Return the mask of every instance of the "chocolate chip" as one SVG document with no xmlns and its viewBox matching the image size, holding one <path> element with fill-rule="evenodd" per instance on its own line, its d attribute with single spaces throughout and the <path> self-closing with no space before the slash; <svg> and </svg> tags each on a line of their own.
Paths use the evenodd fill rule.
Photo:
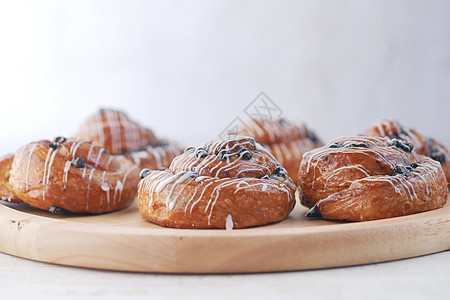
<svg viewBox="0 0 450 300">
<path fill-rule="evenodd" d="M 439 161 L 437 162 L 444 163 L 446 161 L 446 157 L 445 154 L 439 149 L 435 148 L 430 152 L 429 151 L 428 156 L 434 160 Z"/>
<path fill-rule="evenodd" d="M 414 147 L 414 145 L 401 139 L 397 139 L 395 138 L 390 141 L 390 145 L 394 147 L 404 151 L 404 152 L 411 153 Z"/>
<path fill-rule="evenodd" d="M 261 179 L 267 179 L 265 180 L 270 179 L 270 176 L 268 175 L 264 175 L 258 178 Z"/>
<path fill-rule="evenodd" d="M 335 142 L 335 143 L 329 145 L 328 148 L 341 148 L 342 146 L 342 144 L 340 143 Z"/>
<path fill-rule="evenodd" d="M 446 161 L 446 157 L 445 154 L 439 146 L 438 146 L 433 138 L 428 138 L 428 144 L 427 153 L 426 155 L 431 158 L 441 163 L 443 163 Z"/>
<path fill-rule="evenodd" d="M 225 149 L 221 149 L 217 155 L 218 159 L 224 160 L 230 157 L 230 155 L 231 155 L 229 151 Z"/>
<path fill-rule="evenodd" d="M 285 126 L 289 125 L 289 123 L 286 119 L 282 118 L 281 117 L 278 121 L 280 125 Z"/>
<path fill-rule="evenodd" d="M 313 218 L 316 219 L 323 217 L 322 216 L 318 207 L 316 206 L 314 206 L 307 211 L 305 216 L 309 218 Z"/>
<path fill-rule="evenodd" d="M 81 168 L 80 169 L 85 167 L 85 161 L 83 157 L 77 157 L 71 162 L 72 166 L 73 166 L 77 168 Z"/>
<path fill-rule="evenodd" d="M 208 154 L 208 153 L 205 149 L 201 148 L 198 148 L 195 153 L 195 157 L 196 155 L 197 159 L 201 159 L 205 158 Z"/>
<path fill-rule="evenodd" d="M 52 205 L 51 207 L 50 205 L 49 212 L 53 214 L 60 215 L 61 215 L 68 211 L 64 209 L 54 205 Z"/>
<path fill-rule="evenodd" d="M 399 134 L 400 137 L 410 137 L 410 135 L 409 131 L 403 128 L 401 128 Z"/>
<path fill-rule="evenodd" d="M 49 147 L 53 149 L 53 150 L 57 150 L 59 146 L 59 143 L 53 142 L 49 144 Z"/>
<path fill-rule="evenodd" d="M 274 171 L 274 175 L 277 176 L 282 177 L 286 177 L 286 172 L 284 168 L 280 166 L 277 166 L 275 170 Z"/>
<path fill-rule="evenodd" d="M 308 130 L 307 137 L 314 143 L 320 143 L 320 140 L 315 133 L 316 132 L 314 132 L 310 130 Z"/>
<path fill-rule="evenodd" d="M 401 175 L 409 176 L 413 169 L 411 166 L 397 165 L 393 168 L 393 171 L 392 176 Z"/>
<path fill-rule="evenodd" d="M 324 161 L 327 161 L 329 157 L 328 155 L 325 155 L 323 158 Z"/>
<path fill-rule="evenodd" d="M 140 178 L 143 179 L 149 175 L 149 174 L 153 172 L 153 170 L 149 169 L 142 169 L 139 175 L 140 175 Z"/>
<path fill-rule="evenodd" d="M 103 153 L 104 153 L 108 155 L 110 155 L 110 152 L 106 149 L 103 148 Z"/>
<path fill-rule="evenodd" d="M 411 167 L 415 169 L 416 168 L 420 166 L 420 165 L 416 163 L 412 163 L 414 164 L 411 164 Z"/>
<path fill-rule="evenodd" d="M 240 158 L 242 158 L 244 160 L 249 160 L 251 159 L 253 155 L 249 150 L 245 149 L 242 150 L 244 151 L 240 151 Z"/>
<path fill-rule="evenodd" d="M 367 142 L 355 142 L 353 143 L 346 144 L 345 143 L 344 148 L 370 148 L 370 144 Z"/>
<path fill-rule="evenodd" d="M 59 143 L 64 143 L 66 140 L 66 138 L 61 136 L 59 136 L 55 138 L 53 142 L 56 143 L 61 144 Z"/>
<path fill-rule="evenodd" d="M 187 153 L 194 153 L 196 149 L 195 147 L 189 147 L 185 149 L 184 151 L 185 155 Z"/>
</svg>

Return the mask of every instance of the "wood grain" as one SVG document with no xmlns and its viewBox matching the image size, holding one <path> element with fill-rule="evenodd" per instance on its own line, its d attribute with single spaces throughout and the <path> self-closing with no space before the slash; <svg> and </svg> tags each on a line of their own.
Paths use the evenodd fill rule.
<svg viewBox="0 0 450 300">
<path fill-rule="evenodd" d="M 303 216 L 306 209 L 298 205 L 288 218 L 282 222 L 260 227 L 228 231 L 222 230 L 195 230 L 163 228 L 142 220 L 137 210 L 137 203 L 121 211 L 97 216 L 59 216 L 35 209 L 14 204 L 0 205 L 0 251 L 28 259 L 58 264 L 91 268 L 144 272 L 185 273 L 239 273 L 296 270 L 336 267 L 381 262 L 422 255 L 450 249 L 450 207 L 448 203 L 444 208 L 410 216 L 358 223 L 333 222 L 321 220 L 309 220 Z"/>
</svg>

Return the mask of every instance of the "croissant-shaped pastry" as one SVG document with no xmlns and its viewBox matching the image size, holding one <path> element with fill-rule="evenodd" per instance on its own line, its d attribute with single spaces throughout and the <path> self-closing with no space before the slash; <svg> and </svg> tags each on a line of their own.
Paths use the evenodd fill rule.
<svg viewBox="0 0 450 300">
<path fill-rule="evenodd" d="M 446 176 L 448 184 L 450 184 L 450 152 L 444 145 L 429 137 L 424 136 L 416 130 L 399 123 L 397 120 L 382 120 L 373 124 L 364 134 L 368 136 L 378 136 L 402 139 L 414 145 L 414 151 L 419 154 L 427 156 L 439 162 L 440 162 Z"/>
<path fill-rule="evenodd" d="M 259 143 L 273 154 L 276 159 L 287 171 L 289 176 L 296 182 L 298 179 L 298 170 L 302 157 L 304 153 L 323 145 L 323 144 L 313 131 L 307 128 L 306 124 L 292 122 L 285 119 L 264 119 L 260 120 L 254 119 L 250 119 L 245 125 L 238 128 L 236 133 L 246 136 L 252 136 Z"/>
<path fill-rule="evenodd" d="M 182 149 L 176 145 L 163 140 L 158 139 L 150 129 L 144 127 L 133 121 L 123 112 L 111 109 L 101 109 L 98 113 L 90 117 L 80 126 L 80 130 L 75 136 L 78 138 L 89 141 L 104 148 L 114 155 L 124 155 L 142 168 L 159 169 L 168 167 L 175 156 L 182 153 Z"/>
<path fill-rule="evenodd" d="M 295 185 L 271 154 L 249 137 L 231 136 L 226 139 L 212 141 L 199 148 L 190 147 L 185 150 L 184 154 L 176 157 L 168 170 L 162 171 L 142 170 L 141 175 L 142 179 L 139 184 L 138 194 L 139 208 L 141 215 L 147 220 L 163 226 L 182 228 L 240 228 L 261 225 L 279 221 L 287 217 L 293 208 L 295 201 Z"/>
<path fill-rule="evenodd" d="M 9 176 L 9 184 L 15 198 L 38 208 L 53 212 L 66 211 L 77 213 L 91 213 L 95 214 L 118 210 L 126 206 L 136 198 L 137 186 L 139 179 L 139 168 L 124 157 L 110 155 L 108 151 L 89 142 L 80 140 L 59 137 L 52 141 L 44 140 L 28 144 L 17 150 L 10 165 Z"/>
<path fill-rule="evenodd" d="M 447 201 L 447 186 L 444 172 L 437 161 L 412 151 L 413 145 L 402 140 L 377 137 L 345 137 L 333 140 L 328 145 L 306 153 L 301 163 L 299 173 L 299 189 L 302 196 L 301 203 L 308 207 L 312 207 L 306 214 L 310 217 L 321 217 L 327 219 L 361 221 L 380 219 L 407 215 L 426 211 L 442 207 Z"/>
</svg>

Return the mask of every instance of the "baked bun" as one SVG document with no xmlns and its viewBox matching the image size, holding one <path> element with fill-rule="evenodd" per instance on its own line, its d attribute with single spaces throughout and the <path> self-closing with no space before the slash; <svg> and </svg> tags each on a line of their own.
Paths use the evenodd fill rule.
<svg viewBox="0 0 450 300">
<path fill-rule="evenodd" d="M 44 140 L 28 144 L 16 151 L 11 167 L 9 183 L 16 196 L 22 201 L 35 207 L 53 212 L 68 211 L 75 213 L 103 213 L 117 210 L 125 207 L 136 198 L 137 184 L 139 180 L 139 168 L 123 157 L 110 155 L 108 151 L 89 142 L 80 140 L 59 137 L 52 141 Z"/>
<path fill-rule="evenodd" d="M 14 192 L 12 188 L 9 183 L 10 173 L 11 167 L 14 157 L 14 155 L 10 154 L 0 158 L 0 200 L 16 203 L 20 203 L 21 201 Z"/>
<path fill-rule="evenodd" d="M 266 149 L 273 154 L 275 158 L 287 171 L 289 176 L 296 182 L 298 179 L 298 170 L 303 154 L 308 151 L 314 149 L 323 145 L 323 144 L 313 131 L 307 128 L 306 124 L 291 122 L 285 119 L 280 119 L 276 120 L 270 119 L 261 120 L 253 119 L 237 129 L 238 133 L 245 136 L 251 136 Z"/>
<path fill-rule="evenodd" d="M 450 152 L 444 145 L 429 137 L 424 136 L 414 129 L 401 124 L 396 120 L 382 120 L 373 124 L 364 134 L 368 136 L 377 136 L 395 138 L 399 138 L 414 145 L 414 151 L 419 154 L 427 156 L 439 162 L 440 162 L 446 176 L 448 182 L 450 185 Z"/>
<path fill-rule="evenodd" d="M 321 217 L 327 219 L 359 221 L 373 220 L 408 215 L 442 207 L 447 201 L 447 187 L 444 173 L 438 162 L 425 156 L 412 152 L 413 145 L 402 140 L 377 137 L 344 137 L 333 140 L 326 146 L 305 153 L 299 171 L 299 188 L 302 196 L 301 203 L 308 207 L 312 207 L 306 215 L 310 217 Z"/>
<path fill-rule="evenodd" d="M 151 129 L 143 127 L 129 118 L 125 113 L 118 110 L 108 109 L 100 109 L 99 112 L 87 119 L 80 127 L 79 131 L 75 136 L 80 139 L 91 141 L 92 143 L 104 148 L 114 155 L 124 155 L 131 160 L 141 168 L 159 169 L 168 167 L 175 156 L 182 153 L 182 149 L 176 145 L 164 140 L 158 139 Z"/>
<path fill-rule="evenodd" d="M 295 185 L 286 172 L 268 151 L 255 142 L 254 138 L 239 136 L 231 136 L 226 139 L 212 141 L 199 148 L 190 147 L 186 149 L 184 153 L 174 159 L 168 170 L 160 171 L 142 170 L 141 175 L 142 179 L 139 184 L 138 191 L 139 210 L 144 219 L 163 226 L 182 228 L 241 228 L 266 224 L 283 220 L 293 209 L 295 201 Z"/>
</svg>

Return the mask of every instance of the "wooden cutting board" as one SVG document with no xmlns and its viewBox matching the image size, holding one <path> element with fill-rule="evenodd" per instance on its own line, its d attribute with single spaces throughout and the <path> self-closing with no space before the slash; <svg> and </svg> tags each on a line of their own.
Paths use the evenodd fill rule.
<svg viewBox="0 0 450 300">
<path fill-rule="evenodd" d="M 235 230 L 192 230 L 163 228 L 140 219 L 136 202 L 128 208 L 118 212 L 95 216 L 58 216 L 32 208 L 12 204 L 0 205 L 0 251 L 24 258 L 58 264 L 91 268 L 145 272 L 186 273 L 237 273 L 298 270 L 334 267 L 373 263 L 412 257 L 450 249 L 450 203 L 441 209 L 409 216 L 369 222 L 355 223 L 310 220 L 304 217 L 305 209 L 299 205 L 284 222 L 254 228 Z"/>
</svg>

